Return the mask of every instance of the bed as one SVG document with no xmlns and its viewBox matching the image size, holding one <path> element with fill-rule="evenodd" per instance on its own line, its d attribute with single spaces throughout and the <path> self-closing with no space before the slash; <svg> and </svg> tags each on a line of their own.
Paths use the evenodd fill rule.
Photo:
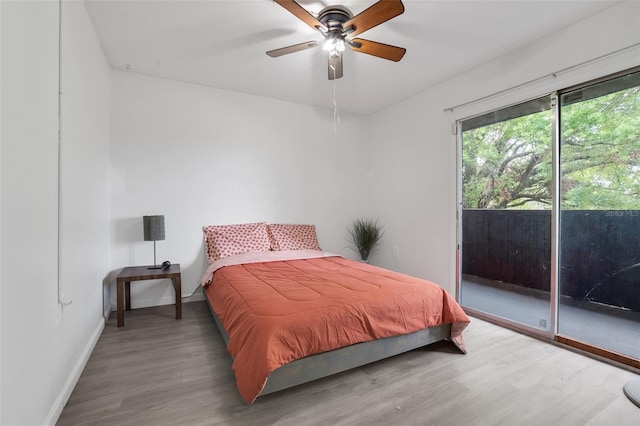
<svg viewBox="0 0 640 426">
<path fill-rule="evenodd" d="M 202 279 L 205 294 L 215 321 L 233 359 L 232 367 L 240 394 L 247 403 L 253 403 L 257 397 L 373 362 L 442 340 L 449 340 L 465 354 L 462 332 L 470 321 L 455 300 L 444 290 L 431 282 L 348 259 L 320 250 L 313 225 L 253 224 L 210 226 L 203 228 L 209 265 Z"/>
</svg>

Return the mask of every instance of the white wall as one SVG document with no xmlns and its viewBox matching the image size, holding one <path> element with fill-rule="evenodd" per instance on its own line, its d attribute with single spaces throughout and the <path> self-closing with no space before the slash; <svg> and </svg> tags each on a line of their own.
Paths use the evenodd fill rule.
<svg viewBox="0 0 640 426">
<path fill-rule="evenodd" d="M 1 1 L 2 61 L 1 230 L 2 234 L 1 307 L 2 329 L 1 385 L 2 425 L 32 425 L 55 422 L 104 324 L 102 318 L 102 282 L 108 271 L 109 260 L 108 181 L 109 103 L 110 84 L 109 70 L 83 4 L 79 2 L 63 2 L 62 25 L 62 137 L 60 147 L 60 197 L 58 190 L 58 2 L 9 2 Z M 58 303 L 58 278 L 62 289 L 73 304 L 62 310 Z"/>
<path fill-rule="evenodd" d="M 263 221 L 274 223 L 311 223 L 316 225 L 322 249 L 356 257 L 346 246 L 346 228 L 353 218 L 366 214 L 367 193 L 363 191 L 368 172 L 369 154 L 364 116 L 342 113 L 336 135 L 334 131 L 333 111 L 114 70 L 113 81 L 111 175 L 112 269 L 153 263 L 153 243 L 143 241 L 142 215 L 165 214 L 166 240 L 157 242 L 158 262 L 168 259 L 181 264 L 183 295 L 188 296 L 196 289 L 205 267 L 201 226 Z M 163 282 L 137 282 L 132 285 L 132 307 L 173 303 L 172 288 L 169 281 Z"/>
<path fill-rule="evenodd" d="M 0 310 L 2 305 L 2 290 L 1 292 L 2 284 L 2 243 L 1 245 L 2 237 L 2 192 L 0 187 Z M 2 331 L 2 316 L 0 313 L 0 422 L 2 418 L 2 385 L 1 387 L 2 379 L 2 337 L 1 339 Z M 2 133 L 0 129 L 0 186 L 1 188 L 2 176 Z M 2 59 L 0 54 L 0 99 L 2 99 L 2 70 L 1 63 Z M 0 126 L 2 121 L 2 102 L 0 102 Z M 2 32 L 0 29 L 0 53 L 3 45 L 2 42 Z M 0 26 L 2 22 L 2 7 L 0 7 Z"/>
<path fill-rule="evenodd" d="M 372 211 L 386 227 L 385 242 L 375 261 L 379 265 L 433 280 L 455 294 L 456 242 L 456 137 L 451 134 L 451 125 L 457 120 L 548 93 L 552 91 L 640 64 L 640 49 L 635 49 L 559 75 L 488 100 L 449 112 L 444 109 L 521 84 L 640 42 L 640 2 L 630 1 L 615 5 L 599 14 L 506 55 L 430 89 L 370 117 L 373 149 L 371 191 Z M 393 257 L 393 246 L 400 247 L 400 258 Z"/>
</svg>

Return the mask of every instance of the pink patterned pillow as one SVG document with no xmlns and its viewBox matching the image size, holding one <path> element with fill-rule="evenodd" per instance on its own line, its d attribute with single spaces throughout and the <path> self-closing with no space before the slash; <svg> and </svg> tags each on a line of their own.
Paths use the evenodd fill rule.
<svg viewBox="0 0 640 426">
<path fill-rule="evenodd" d="M 216 260 L 234 255 L 250 252 L 270 251 L 270 241 L 268 236 L 266 223 L 262 222 L 260 223 L 254 223 L 226 225 L 207 226 L 203 228 L 208 259 L 209 263 L 213 263 Z"/>
<path fill-rule="evenodd" d="M 314 225 L 302 225 L 280 224 L 268 224 L 268 231 L 271 241 L 271 249 L 275 251 L 294 250 L 310 249 L 315 250 L 321 250 L 318 243 L 315 227 Z"/>
</svg>

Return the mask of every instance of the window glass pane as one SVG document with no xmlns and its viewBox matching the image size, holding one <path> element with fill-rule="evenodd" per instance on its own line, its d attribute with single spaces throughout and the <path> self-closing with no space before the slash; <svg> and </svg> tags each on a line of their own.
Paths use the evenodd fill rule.
<svg viewBox="0 0 640 426">
<path fill-rule="evenodd" d="M 476 117 L 462 123 L 462 201 L 462 264 L 461 301 L 464 306 L 544 330 L 550 328 L 550 261 L 552 161 L 551 155 L 552 117 L 549 96 Z"/>
<path fill-rule="evenodd" d="M 561 135 L 561 187 L 559 297 L 559 334 L 636 358 L 640 358 L 640 73 L 637 72 L 563 94 L 560 99 Z"/>
</svg>

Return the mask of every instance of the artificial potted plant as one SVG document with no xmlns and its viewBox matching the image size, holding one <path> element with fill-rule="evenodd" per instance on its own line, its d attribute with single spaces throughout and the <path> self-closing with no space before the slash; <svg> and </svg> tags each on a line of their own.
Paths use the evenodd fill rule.
<svg viewBox="0 0 640 426">
<path fill-rule="evenodd" d="M 348 230 L 352 240 L 363 262 L 368 262 L 370 255 L 383 236 L 383 228 L 379 225 L 377 220 L 369 219 L 356 219 Z"/>
</svg>

